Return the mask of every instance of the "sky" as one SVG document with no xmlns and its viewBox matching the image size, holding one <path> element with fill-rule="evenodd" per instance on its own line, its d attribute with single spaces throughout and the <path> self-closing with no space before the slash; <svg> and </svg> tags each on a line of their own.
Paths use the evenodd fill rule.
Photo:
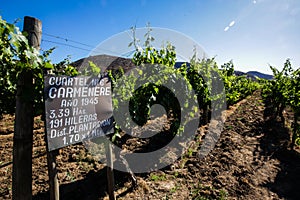
<svg viewBox="0 0 300 200">
<path fill-rule="evenodd" d="M 43 25 L 41 49 L 46 50 L 54 47 L 56 48 L 49 58 L 55 63 L 61 61 L 69 56 L 74 61 L 87 56 L 100 44 L 121 33 L 130 34 L 130 27 L 135 26 L 139 28 L 145 27 L 148 22 L 153 27 L 171 30 L 185 35 L 200 45 L 209 57 L 214 57 L 219 66 L 224 63 L 232 60 L 236 70 L 245 71 L 259 71 L 264 73 L 271 74 L 270 65 L 281 68 L 288 57 L 295 69 L 300 67 L 300 0 L 174 0 L 170 1 L 166 0 L 88 0 L 84 1 L 74 0 L 49 0 L 40 1 L 34 0 L 30 1 L 12 0 L 0 0 L 0 14 L 7 22 L 12 23 L 20 19 L 16 24 L 22 29 L 24 16 L 31 16 L 40 19 Z M 110 53 L 109 49 L 106 54 Z"/>
</svg>

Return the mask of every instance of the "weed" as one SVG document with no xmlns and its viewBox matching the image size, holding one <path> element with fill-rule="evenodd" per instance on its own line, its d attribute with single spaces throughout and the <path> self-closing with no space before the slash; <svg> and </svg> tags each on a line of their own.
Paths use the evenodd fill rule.
<svg viewBox="0 0 300 200">
<path fill-rule="evenodd" d="M 228 196 L 228 192 L 226 190 L 222 189 L 219 191 L 219 198 L 217 199 L 222 200 L 226 200 Z"/>
<path fill-rule="evenodd" d="M 224 189 L 218 190 L 213 187 L 209 186 L 204 186 L 200 183 L 197 184 L 199 185 L 194 185 L 193 190 L 192 188 L 190 196 L 191 194 L 192 199 L 197 200 L 209 200 L 212 198 L 208 196 L 203 196 L 202 193 L 204 192 L 208 194 L 210 191 L 217 195 L 218 196 L 214 199 L 221 200 L 226 200 L 228 196 L 228 192 L 225 190 Z"/>
<path fill-rule="evenodd" d="M 228 125 L 226 127 L 227 130 L 231 130 L 233 127 L 234 126 Z"/>
<path fill-rule="evenodd" d="M 166 178 L 165 174 L 159 175 L 155 174 L 151 174 L 150 176 L 150 180 L 155 181 L 162 181 L 166 180 Z"/>
<path fill-rule="evenodd" d="M 189 148 L 187 153 L 188 157 L 192 157 L 194 150 L 190 148 Z"/>
<path fill-rule="evenodd" d="M 176 184 L 176 186 L 171 189 L 170 192 L 171 193 L 175 193 L 180 187 L 181 186 Z"/>
<path fill-rule="evenodd" d="M 70 180 L 68 181 L 74 182 L 76 180 L 74 176 L 68 171 L 66 175 L 66 180 Z"/>
</svg>

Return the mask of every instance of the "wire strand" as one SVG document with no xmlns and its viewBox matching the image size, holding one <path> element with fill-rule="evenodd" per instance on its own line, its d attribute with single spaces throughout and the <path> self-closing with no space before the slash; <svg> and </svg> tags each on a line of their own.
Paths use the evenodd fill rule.
<svg viewBox="0 0 300 200">
<path fill-rule="evenodd" d="M 58 36 L 46 33 L 43 33 L 43 35 L 50 37 L 56 38 L 62 40 L 67 41 L 65 42 L 70 42 L 78 44 L 89 47 L 92 47 L 93 49 L 94 46 L 80 42 L 70 39 L 61 37 L 62 36 Z"/>
<path fill-rule="evenodd" d="M 63 43 L 62 42 L 58 42 L 44 39 L 42 39 L 42 42 L 46 42 L 56 44 L 70 47 L 86 51 L 90 51 L 92 50 L 88 49 L 72 45 Z"/>
<path fill-rule="evenodd" d="M 46 42 L 60 45 L 65 46 L 66 46 L 77 49 L 89 52 L 92 52 L 97 54 L 98 52 L 98 54 L 102 53 L 107 52 L 111 53 L 115 55 L 120 56 L 130 57 L 131 53 L 132 55 L 132 50 L 131 52 L 127 52 L 123 54 L 120 55 L 120 53 L 105 49 L 100 48 L 94 49 L 96 50 L 84 48 L 73 45 L 60 42 L 48 40 L 46 39 L 42 39 L 42 42 Z M 103 50 L 101 51 L 96 51 L 98 50 Z"/>
</svg>

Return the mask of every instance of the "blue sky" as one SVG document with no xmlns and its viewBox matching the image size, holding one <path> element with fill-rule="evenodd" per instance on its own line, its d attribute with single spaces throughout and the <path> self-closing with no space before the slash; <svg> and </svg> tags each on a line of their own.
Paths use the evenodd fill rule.
<svg viewBox="0 0 300 200">
<path fill-rule="evenodd" d="M 269 64 L 281 68 L 286 59 L 290 58 L 294 68 L 300 67 L 300 0 L 175 0 L 171 1 L 151 0 L 95 0 L 79 1 L 73 0 L 29 1 L 1 0 L 0 11 L 2 18 L 11 23 L 27 15 L 39 18 L 43 24 L 43 34 L 42 49 L 57 48 L 50 57 L 55 62 L 61 61 L 69 55 L 73 61 L 88 55 L 92 49 L 102 42 L 114 35 L 128 30 L 131 26 L 143 27 L 150 21 L 151 26 L 171 29 L 182 33 L 190 37 L 203 47 L 206 53 L 211 57 L 215 57 L 219 65 L 232 60 L 237 70 L 245 71 L 256 70 L 261 72 L 270 73 Z M 16 24 L 22 29 L 23 20 Z M 74 48 L 66 45 L 76 46 L 80 48 Z M 52 36 L 60 36 L 58 38 Z"/>
</svg>

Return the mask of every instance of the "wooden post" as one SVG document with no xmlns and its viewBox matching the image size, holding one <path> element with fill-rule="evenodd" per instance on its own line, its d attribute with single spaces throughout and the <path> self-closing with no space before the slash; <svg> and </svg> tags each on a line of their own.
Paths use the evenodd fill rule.
<svg viewBox="0 0 300 200">
<path fill-rule="evenodd" d="M 56 158 L 59 152 L 59 150 L 55 150 L 50 152 L 48 150 L 47 138 L 46 140 L 47 148 L 47 162 L 48 168 L 49 186 L 50 200 L 59 200 L 59 185 L 57 167 Z"/>
<path fill-rule="evenodd" d="M 12 198 L 15 200 L 20 200 L 18 199 L 27 200 L 32 199 L 32 157 L 33 135 L 33 120 L 34 122 L 33 98 L 34 94 L 33 93 L 34 88 L 33 83 L 33 77 L 32 73 L 29 69 L 28 71 L 22 71 L 18 78 L 16 100 L 15 125 L 13 143 L 14 141 L 13 152 L 13 169 L 12 192 Z M 23 30 L 28 33 L 28 41 L 30 45 L 38 49 L 40 47 L 41 37 L 41 31 L 42 23 L 37 19 L 30 17 L 24 17 L 24 26 Z"/>
<path fill-rule="evenodd" d="M 108 141 L 107 140 L 105 145 L 106 147 L 106 151 L 107 167 L 107 171 L 108 189 L 109 199 L 111 200 L 115 200 L 114 187 L 114 178 L 113 167 L 112 150 L 111 143 Z"/>
<path fill-rule="evenodd" d="M 292 137 L 290 147 L 293 152 L 295 145 L 295 144 L 297 137 L 297 130 L 299 125 L 298 124 L 298 115 L 297 111 L 294 111 L 294 118 L 292 132 Z"/>
</svg>

